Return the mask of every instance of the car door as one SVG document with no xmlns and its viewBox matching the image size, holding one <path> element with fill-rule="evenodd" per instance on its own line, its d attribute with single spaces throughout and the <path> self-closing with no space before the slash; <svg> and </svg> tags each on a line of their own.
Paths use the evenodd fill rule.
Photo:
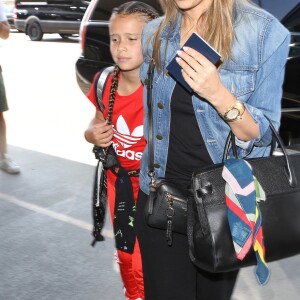
<svg viewBox="0 0 300 300">
<path fill-rule="evenodd" d="M 48 0 L 48 10 L 49 14 L 48 18 L 53 20 L 60 21 L 75 21 L 77 18 L 76 6 L 73 4 L 74 0 Z"/>
<path fill-rule="evenodd" d="M 288 28 L 291 33 L 291 40 L 289 56 L 286 66 L 285 78 L 283 87 L 282 110 L 281 129 L 280 127 L 281 136 L 285 139 L 285 143 L 296 149 L 300 150 L 300 132 L 299 128 L 300 120 L 300 87 L 299 83 L 300 75 L 300 2 L 293 10 L 282 19 L 282 23 Z"/>
<path fill-rule="evenodd" d="M 73 0 L 73 5 L 74 9 L 76 6 L 77 18 L 77 19 L 81 21 L 85 13 L 90 2 L 90 0 L 85 0 L 87 1 L 81 0 Z"/>
</svg>

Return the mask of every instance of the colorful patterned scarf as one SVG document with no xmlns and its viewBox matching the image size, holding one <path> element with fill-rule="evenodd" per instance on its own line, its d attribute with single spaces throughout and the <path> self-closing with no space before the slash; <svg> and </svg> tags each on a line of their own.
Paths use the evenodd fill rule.
<svg viewBox="0 0 300 300">
<path fill-rule="evenodd" d="M 243 159 L 231 158 L 225 161 L 222 176 L 226 182 L 225 191 L 225 197 L 228 215 L 228 219 L 236 255 L 239 260 L 243 260 L 252 246 L 255 252 L 257 261 L 256 275 L 258 282 L 262 285 L 266 284 L 269 278 L 270 273 L 265 258 L 265 251 L 263 239 L 262 222 L 262 215 L 258 206 L 258 202 L 262 200 L 266 200 L 265 194 L 261 186 L 257 180 L 253 175 L 251 165 Z"/>
</svg>

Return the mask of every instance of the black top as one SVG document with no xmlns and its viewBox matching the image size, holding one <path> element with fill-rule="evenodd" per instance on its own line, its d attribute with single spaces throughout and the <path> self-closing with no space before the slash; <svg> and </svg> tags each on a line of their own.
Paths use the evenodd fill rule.
<svg viewBox="0 0 300 300">
<path fill-rule="evenodd" d="M 168 155 L 165 178 L 174 180 L 174 182 L 184 188 L 186 188 L 190 185 L 192 173 L 196 170 L 200 169 L 213 163 L 211 159 L 204 143 L 203 138 L 198 126 L 192 103 L 192 97 L 180 84 L 176 84 L 171 99 L 171 115 L 170 134 Z"/>
</svg>

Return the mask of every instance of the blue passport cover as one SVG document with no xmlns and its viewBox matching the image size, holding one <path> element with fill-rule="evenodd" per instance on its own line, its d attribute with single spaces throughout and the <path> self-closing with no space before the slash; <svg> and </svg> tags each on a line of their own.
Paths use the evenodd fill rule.
<svg viewBox="0 0 300 300">
<path fill-rule="evenodd" d="M 216 65 L 219 61 L 221 57 L 219 53 L 214 49 L 201 37 L 196 33 L 194 32 L 186 42 L 183 47 L 186 46 L 194 49 L 201 53 L 203 55 L 214 64 Z M 179 64 L 177 63 L 176 59 L 177 55 L 176 55 L 167 66 L 167 70 L 170 75 L 185 88 L 188 92 L 192 93 L 192 91 L 191 87 L 187 84 L 182 75 L 181 68 Z"/>
</svg>

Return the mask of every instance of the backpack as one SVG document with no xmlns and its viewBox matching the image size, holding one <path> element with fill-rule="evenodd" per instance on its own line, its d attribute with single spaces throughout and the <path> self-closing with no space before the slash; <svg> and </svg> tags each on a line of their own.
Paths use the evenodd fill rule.
<svg viewBox="0 0 300 300">
<path fill-rule="evenodd" d="M 106 84 L 110 74 L 113 72 L 114 68 L 114 66 L 110 66 L 102 70 L 99 74 L 97 80 L 97 84 L 95 84 L 95 92 L 97 99 L 97 103 L 99 108 L 102 113 L 104 109 L 103 101 L 102 100 L 103 96 L 103 92 L 105 88 Z"/>
<path fill-rule="evenodd" d="M 107 202 L 107 190 L 106 173 L 104 169 L 103 164 L 106 155 L 102 148 L 94 146 L 93 151 L 95 155 L 96 159 L 98 159 L 98 164 L 96 169 L 93 187 L 92 202 L 93 227 L 92 234 L 94 238 L 91 244 L 94 247 L 97 241 L 102 241 L 105 239 L 101 233 L 104 225 L 105 217 Z M 103 69 L 99 74 L 95 86 L 95 91 L 98 107 L 102 113 L 104 109 L 103 101 L 102 100 L 103 92 L 110 74 L 113 72 L 114 68 L 113 66 Z"/>
</svg>

